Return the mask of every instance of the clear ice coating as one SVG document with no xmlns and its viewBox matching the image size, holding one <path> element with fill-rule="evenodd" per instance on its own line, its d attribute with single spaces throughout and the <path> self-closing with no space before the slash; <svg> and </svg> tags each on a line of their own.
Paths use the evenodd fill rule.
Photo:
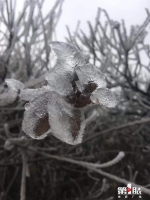
<svg viewBox="0 0 150 200">
<path fill-rule="evenodd" d="M 43 86 L 42 88 L 34 89 L 22 89 L 20 92 L 19 97 L 21 100 L 28 101 L 32 100 L 38 96 L 39 95 L 47 91 L 48 93 L 49 89 L 49 86 Z"/>
<path fill-rule="evenodd" d="M 114 107 L 116 106 L 118 101 L 116 96 L 115 93 L 111 92 L 108 88 L 103 88 L 96 90 L 92 93 L 90 99 L 91 97 L 91 100 L 93 103 L 103 105 L 107 107 Z"/>
<path fill-rule="evenodd" d="M 72 67 L 74 67 L 78 65 L 82 65 L 86 63 L 85 58 L 81 51 L 79 49 L 72 45 L 66 43 L 55 41 L 57 42 L 50 42 L 50 46 L 52 50 L 53 50 L 57 57 L 58 61 L 63 62 L 63 64 L 65 63 L 69 65 L 71 70 L 72 70 Z M 64 66 L 60 67 L 63 68 L 63 67 Z M 65 66 L 64 69 L 65 71 Z M 56 66 L 57 68 L 57 65 Z"/>
<path fill-rule="evenodd" d="M 46 92 L 44 91 L 43 93 L 39 95 L 28 103 L 26 104 L 25 109 L 24 117 L 22 125 L 22 128 L 25 133 L 34 139 L 42 139 L 47 136 L 47 132 L 50 128 L 50 126 L 48 122 L 48 111 L 47 109 L 48 103 L 50 100 L 52 96 L 50 92 Z"/>
<path fill-rule="evenodd" d="M 82 66 L 77 66 L 75 69 L 75 71 L 79 79 L 80 84 L 82 87 L 83 90 L 84 86 L 84 85 L 88 84 L 90 82 L 94 82 L 97 86 L 97 88 L 101 88 L 106 87 L 106 82 L 104 74 L 97 68 L 92 65 L 88 63 L 89 64 L 86 64 Z"/>
<path fill-rule="evenodd" d="M 54 136 L 63 141 L 69 144 L 74 145 L 80 143 L 81 143 L 84 131 L 85 125 L 83 112 L 79 109 L 76 108 L 72 105 L 68 103 L 62 98 L 57 94 L 55 94 L 48 105 L 49 119 L 49 124 L 51 124 L 51 130 Z"/>
<path fill-rule="evenodd" d="M 57 91 L 57 93 L 63 96 L 69 95 L 72 90 L 72 86 L 70 82 L 70 79 L 72 75 L 73 74 L 67 71 L 68 70 L 58 69 L 57 68 L 55 69 L 50 73 L 47 73 L 45 77 L 48 83 L 49 89 L 51 91 Z M 57 65 L 59 65 L 58 62 Z"/>
<path fill-rule="evenodd" d="M 57 61 L 55 67 L 50 71 L 46 73 L 45 78 L 47 81 L 47 86 L 37 89 L 23 89 L 23 85 L 14 83 L 12 84 L 14 89 L 20 89 L 20 99 L 30 102 L 25 105 L 25 110 L 24 117 L 22 125 L 22 129 L 26 134 L 35 139 L 42 139 L 46 137 L 49 131 L 57 138 L 69 144 L 74 145 L 82 142 L 83 135 L 85 127 L 85 123 L 84 116 L 82 108 L 92 103 L 97 104 L 103 105 L 109 107 L 115 107 L 117 103 L 116 95 L 107 88 L 106 87 L 106 82 L 104 74 L 98 69 L 92 65 L 86 62 L 86 60 L 80 50 L 74 46 L 66 43 L 60 42 L 51 42 L 50 45 L 51 49 L 53 50 L 57 57 Z M 8 84 L 10 83 L 8 80 Z"/>
<path fill-rule="evenodd" d="M 32 100 L 36 97 L 37 97 L 39 93 L 39 89 L 25 89 L 21 90 L 19 95 L 20 99 L 25 100 L 23 101 L 28 101 Z"/>
<path fill-rule="evenodd" d="M 72 45 L 68 45 L 67 43 L 59 42 L 51 42 L 50 45 L 51 49 L 53 50 L 57 57 L 57 61 L 55 66 L 53 70 L 49 73 L 49 71 L 46 75 L 45 78 L 47 81 L 51 91 L 56 91 L 63 96 L 69 95 L 70 94 L 72 90 L 72 86 L 70 82 L 75 72 L 75 66 L 82 65 L 86 63 L 85 59 L 81 52 L 76 47 Z"/>
</svg>

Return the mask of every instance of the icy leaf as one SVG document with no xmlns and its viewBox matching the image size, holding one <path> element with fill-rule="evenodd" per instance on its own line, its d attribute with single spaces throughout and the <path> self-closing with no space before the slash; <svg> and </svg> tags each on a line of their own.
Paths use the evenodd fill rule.
<svg viewBox="0 0 150 200">
<path fill-rule="evenodd" d="M 25 101 L 29 101 L 34 99 L 34 98 L 38 96 L 39 92 L 39 89 L 24 89 L 23 91 L 22 89 L 19 95 L 20 99 Z"/>
<path fill-rule="evenodd" d="M 50 92 L 51 91 L 56 91 L 61 95 L 65 96 L 69 94 L 72 90 L 72 86 L 70 82 L 71 75 L 65 71 L 64 71 L 62 67 L 61 71 L 56 69 L 56 70 L 52 71 L 54 72 L 48 73 L 46 74 L 45 79 L 47 80 Z"/>
<path fill-rule="evenodd" d="M 50 126 L 48 120 L 48 113 L 47 108 L 48 102 L 51 98 L 51 93 L 45 92 L 44 92 L 38 96 L 27 104 L 26 103 L 24 117 L 22 125 L 22 128 L 25 133 L 31 137 L 35 139 L 42 139 L 47 136 L 47 132 L 50 128 Z"/>
<path fill-rule="evenodd" d="M 76 84 L 80 85 L 80 90 L 82 85 L 82 91 L 84 87 L 85 88 L 86 85 L 93 82 L 93 83 L 97 84 L 97 88 L 101 88 L 106 87 L 106 82 L 104 74 L 98 69 L 92 65 L 91 64 L 87 64 L 82 66 L 77 66 L 75 69 L 77 75 L 79 79 L 79 82 Z"/>
<path fill-rule="evenodd" d="M 24 89 L 20 91 L 19 97 L 21 100 L 28 101 L 32 100 L 38 96 L 39 95 L 43 93 L 43 92 L 50 91 L 48 86 L 43 86 L 42 88 L 34 89 Z"/>
<path fill-rule="evenodd" d="M 47 81 L 51 91 L 57 91 L 57 93 L 62 94 L 60 95 L 67 96 L 72 90 L 72 86 L 70 82 L 70 81 L 74 75 L 75 70 L 75 66 L 80 65 L 82 65 L 86 63 L 85 59 L 81 52 L 74 46 L 66 43 L 60 42 L 51 42 L 50 45 L 51 49 L 55 52 L 57 57 L 57 61 L 55 66 L 53 70 L 49 71 L 46 75 L 45 78 Z"/>
<path fill-rule="evenodd" d="M 59 96 L 61 95 L 55 94 L 51 100 L 48 105 L 49 119 L 49 124 L 50 122 L 52 132 L 54 136 L 63 141 L 69 144 L 75 145 L 76 144 L 81 143 L 84 131 L 85 125 L 84 120 L 84 116 L 81 110 L 77 108 L 74 108 L 71 104 L 67 103 L 64 99 Z"/>
<path fill-rule="evenodd" d="M 103 89 L 99 89 L 93 92 L 90 98 L 91 98 L 91 101 L 96 104 L 101 104 L 108 107 L 114 107 L 116 106 L 118 101 L 117 102 L 117 98 L 115 94 L 116 93 L 111 92 L 108 88 L 101 88 Z"/>
<path fill-rule="evenodd" d="M 6 79 L 5 81 L 10 89 L 11 87 L 12 89 L 17 91 L 23 89 L 24 88 L 24 84 L 17 80 L 13 79 Z"/>
<path fill-rule="evenodd" d="M 57 59 L 64 63 L 64 62 L 70 65 L 71 66 L 82 65 L 86 63 L 85 58 L 80 50 L 74 46 L 66 43 L 54 41 L 55 42 L 51 42 L 50 45 L 51 48 L 55 53 L 57 57 Z"/>
</svg>

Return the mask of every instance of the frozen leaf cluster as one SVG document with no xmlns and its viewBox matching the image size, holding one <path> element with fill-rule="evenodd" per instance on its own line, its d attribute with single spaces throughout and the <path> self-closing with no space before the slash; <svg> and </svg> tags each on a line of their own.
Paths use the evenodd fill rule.
<svg viewBox="0 0 150 200">
<path fill-rule="evenodd" d="M 25 106 L 25 110 L 24 117 L 22 125 L 22 129 L 26 134 L 35 139 L 44 139 L 50 131 L 53 135 L 59 139 L 69 144 L 75 145 L 82 142 L 83 132 L 84 134 L 85 123 L 84 116 L 82 108 L 88 105 L 97 104 L 103 105 L 109 107 L 115 107 L 117 103 L 116 95 L 107 88 L 106 87 L 106 82 L 104 74 L 97 68 L 87 62 L 84 56 L 80 50 L 74 46 L 66 43 L 60 42 L 51 42 L 50 45 L 51 48 L 57 57 L 57 61 L 55 67 L 50 71 L 46 73 L 45 78 L 47 81 L 47 86 L 37 89 L 23 89 L 23 84 L 15 82 L 12 85 L 12 90 L 16 91 L 20 90 L 19 96 L 21 100 L 29 101 Z M 10 82 L 7 81 L 8 87 Z"/>
</svg>

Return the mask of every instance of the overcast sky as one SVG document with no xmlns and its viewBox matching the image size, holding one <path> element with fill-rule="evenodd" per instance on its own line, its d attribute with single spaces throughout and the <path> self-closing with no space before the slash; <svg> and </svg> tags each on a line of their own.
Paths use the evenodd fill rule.
<svg viewBox="0 0 150 200">
<path fill-rule="evenodd" d="M 142 23 L 146 17 L 146 15 L 145 8 L 149 8 L 150 11 L 150 0 L 64 0 L 62 16 L 61 17 L 59 23 L 57 27 L 57 36 L 58 40 L 64 40 L 64 35 L 65 37 L 67 33 L 66 30 L 66 25 L 68 25 L 72 31 L 74 31 L 76 27 L 78 20 L 82 21 L 81 22 L 80 27 L 84 32 L 88 31 L 87 21 L 90 21 L 94 23 L 98 7 L 105 9 L 113 20 L 119 20 L 124 19 L 128 30 L 131 25 L 138 25 L 142 24 Z M 49 11 L 54 3 L 56 1 L 54 0 L 45 0 L 44 9 L 43 9 L 45 13 Z M 18 0 L 18 9 L 21 10 L 23 0 Z"/>
<path fill-rule="evenodd" d="M 97 8 L 100 7 L 106 10 L 110 16 L 113 20 L 119 20 L 124 19 L 128 29 L 131 25 L 142 24 L 142 23 L 146 17 L 145 7 L 150 9 L 150 0 L 65 0 L 64 3 L 63 8 L 63 12 L 57 28 L 57 31 L 58 39 L 63 39 L 63 38 L 66 34 L 66 29 L 65 25 L 69 25 L 69 26 L 73 32 L 74 31 L 78 21 L 79 19 L 81 22 L 80 29 L 81 27 L 84 31 L 88 31 L 87 22 L 88 20 L 94 23 L 95 18 L 96 16 Z M 46 0 L 46 4 L 45 5 L 49 4 L 49 0 Z M 50 0 L 52 4 L 55 0 Z M 46 6 L 45 10 L 49 8 Z"/>
</svg>

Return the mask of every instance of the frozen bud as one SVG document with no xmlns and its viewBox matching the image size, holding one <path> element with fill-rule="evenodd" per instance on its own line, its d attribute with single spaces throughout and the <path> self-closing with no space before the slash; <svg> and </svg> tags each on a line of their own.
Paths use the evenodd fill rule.
<svg viewBox="0 0 150 200">
<path fill-rule="evenodd" d="M 85 125 L 83 111 L 79 110 L 81 109 L 76 108 L 72 105 L 68 103 L 62 98 L 59 95 L 55 94 L 48 105 L 49 121 L 49 122 L 51 126 L 52 134 L 59 139 L 69 144 L 74 145 L 75 145 L 82 142 L 82 139 L 84 131 Z"/>
</svg>

